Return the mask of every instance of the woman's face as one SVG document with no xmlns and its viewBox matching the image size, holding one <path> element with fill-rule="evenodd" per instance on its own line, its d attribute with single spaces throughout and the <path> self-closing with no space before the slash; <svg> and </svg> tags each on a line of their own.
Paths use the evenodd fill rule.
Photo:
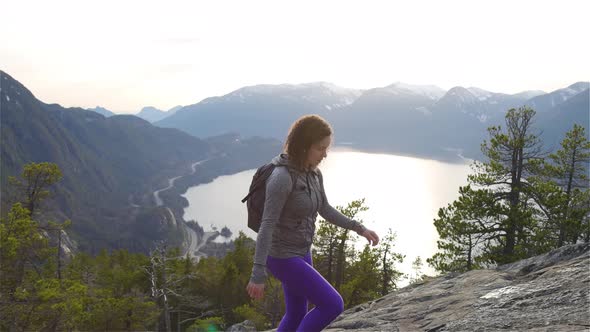
<svg viewBox="0 0 590 332">
<path fill-rule="evenodd" d="M 312 144 L 309 149 L 307 153 L 307 165 L 309 169 L 315 169 L 327 155 L 327 152 L 330 146 L 331 142 L 331 136 L 327 136 L 321 140 Z"/>
</svg>

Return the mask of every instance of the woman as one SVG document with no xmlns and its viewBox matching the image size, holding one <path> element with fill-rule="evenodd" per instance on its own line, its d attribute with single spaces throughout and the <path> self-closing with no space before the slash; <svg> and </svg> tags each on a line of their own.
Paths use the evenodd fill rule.
<svg viewBox="0 0 590 332">
<path fill-rule="evenodd" d="M 323 188 L 321 173 L 317 167 L 327 154 L 332 138 L 332 129 L 326 121 L 317 115 L 307 115 L 297 120 L 292 126 L 287 137 L 284 153 L 274 158 L 272 162 L 277 165 L 266 182 L 266 195 L 263 215 L 257 238 L 252 276 L 246 288 L 250 297 L 260 300 L 263 296 L 267 268 L 282 284 L 285 297 L 286 311 L 276 331 L 320 331 L 336 318 L 343 310 L 343 300 L 339 293 L 313 268 L 310 250 L 315 229 L 315 223 L 318 213 L 326 220 L 341 227 L 353 230 L 368 240 L 373 245 L 377 245 L 379 238 L 375 232 L 366 228 L 361 224 L 343 215 L 329 204 Z M 315 308 L 308 312 L 307 300 L 314 304 Z"/>
</svg>

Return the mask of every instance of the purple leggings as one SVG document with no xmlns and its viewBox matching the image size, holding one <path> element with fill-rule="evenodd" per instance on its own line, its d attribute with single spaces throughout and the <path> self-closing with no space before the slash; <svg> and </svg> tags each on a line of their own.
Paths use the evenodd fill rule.
<svg viewBox="0 0 590 332">
<path fill-rule="evenodd" d="M 313 267 L 309 251 L 305 257 L 277 258 L 268 255 L 267 262 L 267 267 L 275 277 L 281 281 L 284 292 L 286 311 L 276 332 L 307 332 L 320 331 L 332 322 L 343 310 L 344 306 L 342 297 Z M 315 308 L 308 312 L 307 300 L 315 305 Z"/>
</svg>

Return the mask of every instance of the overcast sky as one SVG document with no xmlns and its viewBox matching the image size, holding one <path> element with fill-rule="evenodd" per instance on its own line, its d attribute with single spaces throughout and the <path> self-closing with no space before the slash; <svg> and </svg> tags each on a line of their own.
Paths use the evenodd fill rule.
<svg viewBox="0 0 590 332">
<path fill-rule="evenodd" d="M 260 84 L 300 83 L 326 81 L 344 87 L 365 89 L 385 86 L 399 81 L 410 84 L 433 84 L 447 90 L 454 86 L 474 86 L 495 92 L 516 93 L 525 90 L 542 90 L 549 92 L 577 82 L 590 80 L 589 0 L 533 1 L 415 1 L 301 1 L 121 1 L 52 1 L 0 0 L 0 68 L 25 85 L 43 102 L 88 108 L 100 105 L 116 113 L 135 113 L 147 105 L 166 110 L 178 105 L 194 104 L 207 97 L 223 95 L 244 86 Z"/>
</svg>

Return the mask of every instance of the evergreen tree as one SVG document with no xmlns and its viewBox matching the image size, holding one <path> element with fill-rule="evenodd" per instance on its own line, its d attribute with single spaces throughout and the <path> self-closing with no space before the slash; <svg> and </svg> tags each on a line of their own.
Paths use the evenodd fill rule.
<svg viewBox="0 0 590 332">
<path fill-rule="evenodd" d="M 43 292 L 47 289 L 43 285 L 53 285 L 50 279 L 57 277 L 60 287 L 57 291 L 64 294 L 61 273 L 62 268 L 59 254 L 60 250 L 50 246 L 48 230 L 54 230 L 45 223 L 41 225 L 37 219 L 40 203 L 49 196 L 48 188 L 60 179 L 62 175 L 57 165 L 50 163 L 32 163 L 24 165 L 20 179 L 9 177 L 10 192 L 14 194 L 12 207 L 10 211 L 4 218 L 0 218 L 0 274 L 2 278 L 0 289 L 0 295 L 3 300 L 0 304 L 0 314 L 4 317 L 10 317 L 7 321 L 3 321 L 0 326 L 9 330 L 20 329 L 25 330 L 56 326 L 60 321 L 60 316 L 53 315 L 54 319 L 50 324 L 41 319 L 44 302 L 52 297 L 46 297 Z M 50 226 L 58 225 L 52 222 Z M 56 262 L 51 257 L 57 257 Z"/>
<path fill-rule="evenodd" d="M 355 234 L 349 230 L 339 227 L 324 220 L 320 220 L 319 225 L 314 242 L 314 254 L 313 256 L 314 266 L 338 291 L 344 281 L 346 270 L 355 254 L 355 250 L 353 245 L 356 238 Z M 340 206 L 335 207 L 348 218 L 354 219 L 362 223 L 363 222 L 356 215 L 369 209 L 365 205 L 365 199 L 351 201 L 345 208 Z"/>
<path fill-rule="evenodd" d="M 367 243 L 362 252 L 359 253 L 358 258 L 352 262 L 347 270 L 347 278 L 345 279 L 340 291 L 345 303 L 345 308 L 349 308 L 358 304 L 377 298 L 380 294 L 380 290 L 379 286 L 382 282 L 382 275 L 380 269 L 380 253 L 377 248 L 373 248 Z"/>
<path fill-rule="evenodd" d="M 426 261 L 437 270 L 443 272 L 453 271 L 462 272 L 483 267 L 492 262 L 484 250 L 489 243 L 494 243 L 496 239 L 502 236 L 501 222 L 496 218 L 503 208 L 494 198 L 492 191 L 487 189 L 473 190 L 469 185 L 459 188 L 460 197 L 445 208 L 438 209 L 438 217 L 433 221 L 440 237 L 437 244 L 439 251 Z"/>
<path fill-rule="evenodd" d="M 438 245 L 440 251 L 427 261 L 436 269 L 442 271 L 462 271 L 481 267 L 486 265 L 511 262 L 532 255 L 530 248 L 534 247 L 535 231 L 538 227 L 534 216 L 538 213 L 531 194 L 534 188 L 527 179 L 537 175 L 539 161 L 543 159 L 540 141 L 536 135 L 532 134 L 532 121 L 536 111 L 526 107 L 510 109 L 505 116 L 506 126 L 505 132 L 499 127 L 489 127 L 490 140 L 482 143 L 482 152 L 489 159 L 485 162 L 475 161 L 472 166 L 476 174 L 468 175 L 469 185 L 460 189 L 460 198 L 445 208 L 440 209 L 435 224 L 440 238 Z"/>
<path fill-rule="evenodd" d="M 30 212 L 19 203 L 15 203 L 6 217 L 0 219 L 0 275 L 2 279 L 0 285 L 0 314 L 3 318 L 0 322 L 0 328 L 8 330 L 28 330 L 35 329 L 37 298 L 37 281 L 45 277 L 47 273 L 45 265 L 52 253 L 47 240 L 39 228 L 37 223 L 31 219 Z"/>
<path fill-rule="evenodd" d="M 402 278 L 403 274 L 395 268 L 395 263 L 402 263 L 405 255 L 400 254 L 393 251 L 393 248 L 395 244 L 396 235 L 390 228 L 383 238 L 380 240 L 378 249 L 381 271 L 381 287 L 379 292 L 382 297 L 397 289 L 397 282 Z"/>
<path fill-rule="evenodd" d="M 47 162 L 31 163 L 24 165 L 20 179 L 15 177 L 9 177 L 9 183 L 13 189 L 15 194 L 14 200 L 22 203 L 25 208 L 29 211 L 32 217 L 37 213 L 40 203 L 50 195 L 48 188 L 62 178 L 62 174 L 59 168 L 56 164 Z"/>
<path fill-rule="evenodd" d="M 423 273 L 422 275 L 422 269 L 423 263 L 420 257 L 418 255 L 412 263 L 413 276 L 410 279 L 410 283 L 414 283 L 419 282 L 422 280 Z"/>
<path fill-rule="evenodd" d="M 314 242 L 313 257 L 314 267 L 325 277 L 327 281 L 333 284 L 336 264 L 336 252 L 340 231 L 339 227 L 322 219 L 318 223 L 319 225 L 316 234 Z"/>
<path fill-rule="evenodd" d="M 314 266 L 336 289 L 340 291 L 345 301 L 346 308 L 378 297 L 387 294 L 396 288 L 396 284 L 402 276 L 401 272 L 397 271 L 394 266 L 396 262 L 403 262 L 403 255 L 393 252 L 395 237 L 390 228 L 386 235 L 381 239 L 378 247 L 365 246 L 361 252 L 357 252 L 354 245 L 356 238 L 349 230 L 343 229 L 321 219 L 314 243 L 314 254 L 313 258 Z M 364 198 L 350 202 L 346 208 L 337 207 L 343 214 L 358 221 L 362 222 L 358 217 L 359 213 L 368 210 Z"/>
<path fill-rule="evenodd" d="M 533 182 L 536 187 L 536 195 L 534 196 L 542 211 L 547 224 L 545 228 L 549 230 L 544 235 L 551 248 L 559 247 L 567 243 L 575 243 L 580 239 L 588 240 L 588 215 L 590 208 L 589 180 L 588 175 L 590 156 L 590 143 L 586 137 L 585 128 L 575 123 L 573 129 L 566 133 L 559 150 L 549 156 L 549 160 L 539 164 L 542 171 L 541 175 L 535 178 Z"/>
</svg>

